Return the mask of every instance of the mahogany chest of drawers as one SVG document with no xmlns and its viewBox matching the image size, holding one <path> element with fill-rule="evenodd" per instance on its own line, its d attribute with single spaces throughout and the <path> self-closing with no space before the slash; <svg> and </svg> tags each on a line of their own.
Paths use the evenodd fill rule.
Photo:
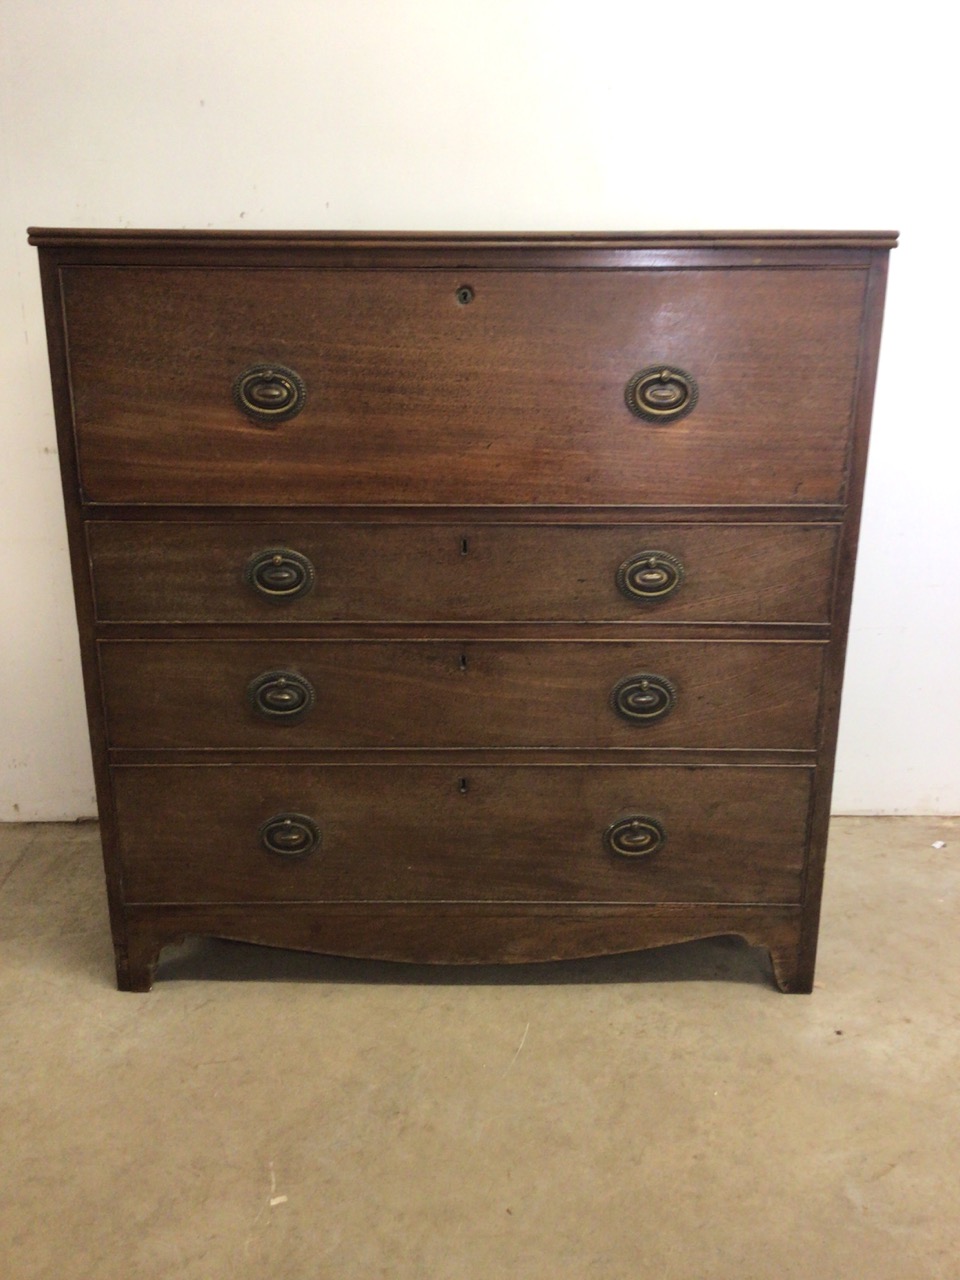
<svg viewBox="0 0 960 1280">
<path fill-rule="evenodd" d="M 37 230 L 57 422 L 119 986 L 148 990 L 162 946 L 193 933 L 344 955 L 436 962 L 528 961 L 619 952 L 727 933 L 768 949 L 782 990 L 811 990 L 843 660 L 890 233 L 750 233 L 623 235 L 385 235 Z"/>
</svg>

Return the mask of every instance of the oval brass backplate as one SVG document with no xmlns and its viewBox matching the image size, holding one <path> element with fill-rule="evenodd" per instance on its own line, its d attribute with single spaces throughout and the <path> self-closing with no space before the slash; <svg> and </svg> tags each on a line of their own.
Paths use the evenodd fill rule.
<svg viewBox="0 0 960 1280">
<path fill-rule="evenodd" d="M 285 547 L 270 547 L 255 553 L 248 562 L 244 571 L 244 580 L 261 597 L 273 603 L 282 603 L 302 597 L 311 591 L 315 582 L 315 569 L 310 560 L 300 552 Z"/>
<path fill-rule="evenodd" d="M 640 724 L 653 723 L 668 715 L 676 703 L 677 691 L 672 682 L 663 676 L 650 673 L 640 673 L 623 678 L 611 692 L 611 701 L 616 712 L 630 723 Z"/>
<path fill-rule="evenodd" d="M 287 724 L 299 722 L 315 705 L 315 692 L 309 681 L 299 673 L 287 670 L 272 670 L 263 673 L 253 679 L 247 689 L 248 702 L 255 713 L 266 720 Z"/>
<path fill-rule="evenodd" d="M 662 847 L 666 839 L 664 827 L 657 819 L 644 815 L 631 815 L 612 824 L 604 834 L 604 842 L 610 852 L 619 856 L 630 858 L 638 858 L 650 856 Z"/>
<path fill-rule="evenodd" d="M 683 581 L 685 572 L 683 564 L 675 555 L 657 550 L 644 550 L 622 562 L 616 573 L 616 582 L 619 590 L 629 600 L 644 603 L 654 603 L 664 599 L 677 590 Z"/>
<path fill-rule="evenodd" d="M 269 818 L 259 829 L 260 843 L 267 852 L 284 856 L 298 858 L 307 856 L 318 848 L 321 842 L 321 834 L 317 823 L 307 815 L 295 812 L 284 812 Z"/>
<path fill-rule="evenodd" d="M 291 419 L 302 410 L 306 397 L 306 387 L 302 378 L 292 369 L 276 364 L 256 364 L 243 371 L 233 382 L 233 396 L 238 408 L 250 418 L 263 424 L 272 425 Z"/>
<path fill-rule="evenodd" d="M 649 366 L 635 374 L 626 385 L 625 398 L 627 406 L 634 415 L 648 422 L 667 423 L 680 419 L 692 411 L 696 405 L 699 397 L 699 389 L 692 375 L 677 366 L 661 365 Z"/>
</svg>

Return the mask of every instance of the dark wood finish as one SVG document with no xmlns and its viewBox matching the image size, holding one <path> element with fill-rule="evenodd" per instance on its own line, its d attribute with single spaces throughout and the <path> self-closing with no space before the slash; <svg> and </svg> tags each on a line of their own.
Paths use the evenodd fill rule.
<svg viewBox="0 0 960 1280">
<path fill-rule="evenodd" d="M 475 300 L 465 307 L 457 302 L 460 271 L 256 271 L 70 267 L 61 270 L 82 486 L 90 501 L 197 503 L 357 502 L 538 503 L 835 502 L 841 500 L 866 274 L 864 270 L 652 272 L 472 272 Z M 305 407 L 295 419 L 272 428 L 252 422 L 233 404 L 232 383 L 250 364 L 272 360 L 296 370 L 308 386 Z M 701 385 L 698 408 L 680 421 L 661 426 L 637 421 L 625 404 L 625 386 L 638 368 L 662 361 L 688 369 Z"/>
<path fill-rule="evenodd" d="M 449 766 L 122 768 L 115 773 L 125 890 L 131 902 L 389 901 L 722 902 L 799 903 L 812 773 L 804 769 L 726 769 L 547 766 L 522 768 Z M 310 816 L 321 829 L 322 843 L 316 854 L 294 858 L 265 853 L 258 832 L 276 814 L 292 811 Z M 616 820 L 637 813 L 659 819 L 667 833 L 663 849 L 648 858 L 617 857 L 604 848 L 603 833 Z"/>
<path fill-rule="evenodd" d="M 749 526 L 702 524 L 539 526 L 478 524 L 466 513 L 459 524 L 423 525 L 395 524 L 173 524 L 156 521 L 90 522 L 88 532 L 98 619 L 102 621 L 191 622 L 253 622 L 282 626 L 292 621 L 318 622 L 617 621 L 641 625 L 653 622 L 826 623 L 830 614 L 830 585 L 837 533 L 836 526 L 815 524 Z M 285 546 L 304 554 L 316 568 L 316 585 L 310 594 L 278 604 L 258 596 L 243 581 L 244 566 L 257 551 Z M 616 570 L 625 559 L 647 548 L 679 556 L 686 573 L 681 587 L 660 602 L 627 600 L 616 587 Z"/>
<path fill-rule="evenodd" d="M 539 639 L 553 641 L 611 640 L 615 641 L 688 640 L 828 641 L 831 633 L 829 624 L 756 624 L 749 628 L 741 623 L 646 623 L 642 628 L 609 622 L 586 623 L 580 622 L 531 623 L 382 623 L 378 624 L 293 622 L 284 627 L 270 627 L 260 623 L 212 624 L 126 623 L 97 623 L 95 635 L 102 640 L 209 640 L 212 636 L 243 640 L 260 640 L 281 634 L 292 639 L 340 640 L 347 641 L 448 639 L 453 633 L 463 641 L 509 641 Z"/>
<path fill-rule="evenodd" d="M 550 504 L 496 506 L 484 504 L 465 507 L 428 504 L 327 505 L 320 507 L 298 504 L 237 507 L 154 504 L 106 504 L 88 501 L 82 503 L 86 518 L 100 522 L 161 521 L 165 523 L 228 524 L 261 524 L 270 520 L 286 526 L 296 523 L 326 524 L 359 523 L 379 525 L 452 523 L 460 526 L 466 518 L 475 524 L 558 525 L 578 525 L 599 520 L 605 525 L 648 523 L 685 525 L 699 520 L 722 524 L 808 524 L 816 522 L 842 522 L 845 504 L 739 505 L 697 504 L 670 507 L 657 504 L 567 507 Z"/>
<path fill-rule="evenodd" d="M 30 232 L 40 256 L 58 434 L 118 979 L 122 989 L 148 990 L 161 946 L 190 933 L 391 960 L 476 963 L 599 955 L 732 932 L 767 950 L 781 990 L 811 990 L 849 604 L 891 232 L 502 235 L 139 232 L 42 229 Z M 300 542 L 318 568 L 315 591 L 283 609 L 258 601 L 243 584 L 243 565 L 258 548 Z M 277 360 L 307 381 L 303 410 L 274 428 L 250 421 L 232 399 L 242 370 Z M 664 426 L 638 421 L 623 398 L 630 377 L 660 361 L 694 376 L 700 400 L 688 415 Z M 317 708 L 297 726 L 258 720 L 243 699 L 251 677 L 290 662 L 317 684 Z M 678 684 L 677 707 L 658 725 L 629 727 L 610 712 L 608 683 L 650 667 Z M 628 603 L 614 585 L 618 564 L 651 544 L 684 560 L 683 588 L 655 606 Z M 257 833 L 267 818 L 315 804 L 322 846 L 301 863 L 263 850 Z M 667 844 L 648 859 L 617 859 L 603 843 L 606 826 L 635 814 L 664 824 Z"/>
<path fill-rule="evenodd" d="M 511 642 L 314 642 L 280 640 L 264 642 L 104 642 L 100 650 L 109 743 L 114 747 L 167 749 L 208 747 L 279 750 L 301 747 L 683 747 L 812 751 L 816 741 L 818 694 L 824 646 L 810 643 L 704 642 Z M 268 722 L 251 709 L 247 699 L 248 684 L 263 672 L 285 671 L 305 678 L 316 692 L 315 706 L 296 723 Z M 626 723 L 613 709 L 610 697 L 617 682 L 635 673 L 662 674 L 677 687 L 677 704 L 662 720 L 647 724 Z"/>
<path fill-rule="evenodd" d="M 809 751 L 780 751 L 653 747 L 638 752 L 635 748 L 591 748 L 587 754 L 583 747 L 469 748 L 347 748 L 340 746 L 334 749 L 314 748 L 295 748 L 266 752 L 262 749 L 252 753 L 232 748 L 192 748 L 158 752 L 156 748 L 111 748 L 108 752 L 108 763 L 120 767 L 139 765 L 233 765 L 257 763 L 363 765 L 378 763 L 423 765 L 455 762 L 458 767 L 490 764 L 492 759 L 499 763 L 516 765 L 533 764 L 624 765 L 675 765 L 679 760 L 691 766 L 720 766 L 732 769 L 750 767 L 812 767 L 816 762 L 816 753 Z"/>
<path fill-rule="evenodd" d="M 63 493 L 79 640 L 85 701 L 99 819 L 109 917 L 117 964 L 117 978 L 119 989 L 126 989 L 128 956 L 135 972 L 143 973 L 144 957 L 149 955 L 149 936 L 141 938 L 131 923 L 123 892 L 117 842 L 117 831 L 103 713 L 99 666 L 94 636 L 95 610 L 89 575 L 82 498 L 79 481 L 70 400 L 67 338 L 63 326 L 57 255 L 40 252 L 39 263 L 55 419 L 58 459 Z"/>
<path fill-rule="evenodd" d="M 862 327 L 855 429 L 850 439 L 848 505 L 843 527 L 834 584 L 833 618 L 835 639 L 829 650 L 821 694 L 820 747 L 821 761 L 812 817 L 810 845 L 805 876 L 802 930 L 790 990 L 810 992 L 813 988 L 840 706 L 866 466 L 870 424 L 879 353 L 888 264 L 887 254 L 878 255 L 872 266 Z"/>
<path fill-rule="evenodd" d="M 460 232 L 414 231 L 392 232 L 343 230 L 202 230 L 159 228 L 65 228 L 29 227 L 28 243 L 86 254 L 93 248 L 122 249 L 128 256 L 142 248 L 152 251 L 193 247 L 210 253 L 220 244 L 252 250 L 262 246 L 275 246 L 287 254 L 292 247 L 305 246 L 316 256 L 335 258 L 354 246 L 370 251 L 377 263 L 392 246 L 408 254 L 419 247 L 450 255 L 491 247 L 532 255 L 542 248 L 560 254 L 560 263 L 571 258 L 571 251 L 581 247 L 595 255 L 651 247 L 666 247 L 722 249 L 730 247 L 770 249 L 780 247 L 810 249 L 888 249 L 896 247 L 898 232 L 887 230 L 672 230 L 644 232 Z"/>
<path fill-rule="evenodd" d="M 743 906 L 723 904 L 595 905 L 491 904 L 430 904 L 430 928 L 425 928 L 421 904 L 327 904 L 320 911 L 315 904 L 130 905 L 128 912 L 136 947 L 118 954 L 118 982 L 122 990 L 144 992 L 150 990 L 162 948 L 193 934 L 297 950 L 405 963 L 474 965 L 533 963 L 624 953 L 706 938 L 735 935 L 770 952 L 774 978 L 782 991 L 796 991 L 791 957 L 796 955 L 800 924 L 800 908 L 788 906 Z"/>
</svg>

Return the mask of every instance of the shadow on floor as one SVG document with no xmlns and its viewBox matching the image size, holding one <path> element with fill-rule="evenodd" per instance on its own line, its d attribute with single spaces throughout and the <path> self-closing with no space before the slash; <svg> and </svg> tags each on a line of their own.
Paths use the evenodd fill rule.
<svg viewBox="0 0 960 1280">
<path fill-rule="evenodd" d="M 516 965 L 429 965 L 363 960 L 311 954 L 210 938 L 192 938 L 163 952 L 156 976 L 159 983 L 179 980 L 388 984 L 447 986 L 486 985 L 492 986 L 721 981 L 774 986 L 768 954 L 736 937 L 723 937 L 668 946 L 617 956 Z"/>
</svg>

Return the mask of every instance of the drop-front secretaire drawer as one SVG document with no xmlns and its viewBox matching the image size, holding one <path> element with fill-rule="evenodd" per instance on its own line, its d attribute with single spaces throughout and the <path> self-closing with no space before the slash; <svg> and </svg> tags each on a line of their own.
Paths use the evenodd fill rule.
<svg viewBox="0 0 960 1280">
<path fill-rule="evenodd" d="M 426 747 L 669 747 L 806 750 L 814 749 L 824 645 L 810 642 L 450 642 L 321 642 L 279 640 L 250 642 L 119 641 L 99 644 L 108 739 L 113 747 L 146 749 L 235 748 L 240 749 Z"/>
<path fill-rule="evenodd" d="M 867 275 L 864 268 L 516 271 L 486 270 L 193 269 L 67 266 L 61 272 L 81 482 L 86 500 L 99 503 L 350 504 L 831 504 L 842 500 Z"/>
<path fill-rule="evenodd" d="M 825 623 L 829 617 L 836 525 L 744 525 L 696 524 L 526 526 L 465 521 L 461 524 L 184 523 L 92 521 L 87 528 L 98 619 L 105 622 L 284 622 L 651 621 L 774 623 Z"/>
<path fill-rule="evenodd" d="M 124 887 L 132 902 L 425 901 L 799 902 L 811 772 L 801 768 L 399 766 L 271 767 L 121 767 L 114 770 Z"/>
</svg>

